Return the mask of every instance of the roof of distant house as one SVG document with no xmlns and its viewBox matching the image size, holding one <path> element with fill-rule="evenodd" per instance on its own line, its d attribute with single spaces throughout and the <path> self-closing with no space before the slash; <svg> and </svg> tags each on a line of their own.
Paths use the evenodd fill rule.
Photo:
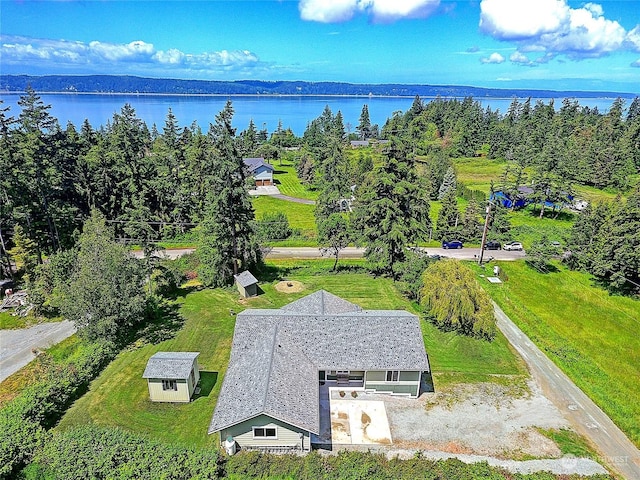
<svg viewBox="0 0 640 480">
<path fill-rule="evenodd" d="M 278 309 L 247 309 L 237 316 L 230 361 L 209 429 L 212 433 L 257 416 L 263 414 L 317 434 L 319 430 L 319 403 L 318 370 L 429 370 L 429 362 L 425 350 L 418 317 L 402 310 L 365 310 L 326 291 L 320 290 Z"/>
<path fill-rule="evenodd" d="M 189 378 L 194 361 L 198 356 L 200 352 L 157 352 L 148 360 L 147 365 L 143 374 L 143 378 L 183 379 Z"/>
<path fill-rule="evenodd" d="M 236 281 L 240 286 L 245 287 L 259 282 L 258 281 L 248 270 L 240 273 L 241 274 L 234 275 L 234 277 Z"/>
<path fill-rule="evenodd" d="M 244 158 L 243 161 L 248 170 L 253 173 L 259 168 L 263 166 L 270 170 L 270 171 L 274 171 L 274 167 L 271 165 L 265 162 L 264 158 L 261 157 L 257 158 Z"/>
</svg>

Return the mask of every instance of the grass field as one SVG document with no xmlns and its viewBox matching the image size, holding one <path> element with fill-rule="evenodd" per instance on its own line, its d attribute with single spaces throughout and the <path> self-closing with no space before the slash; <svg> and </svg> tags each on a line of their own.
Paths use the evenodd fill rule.
<svg viewBox="0 0 640 480">
<path fill-rule="evenodd" d="M 273 165 L 275 169 L 274 176 L 275 183 L 282 194 L 305 199 L 316 200 L 318 196 L 319 192 L 314 190 L 309 189 L 301 183 L 298 177 L 294 166 L 292 162 L 283 160 L 282 162 L 277 162 Z"/>
<path fill-rule="evenodd" d="M 453 159 L 454 166 L 458 182 L 462 183 L 470 189 L 479 190 L 489 194 L 491 182 L 497 183 L 506 166 L 506 161 L 488 159 L 485 157 L 474 157 L 472 158 L 461 158 Z"/>
<path fill-rule="evenodd" d="M 596 402 L 629 437 L 636 445 L 640 446 L 640 314 L 640 301 L 625 297 L 615 296 L 596 286 L 588 274 L 568 270 L 558 263 L 556 272 L 541 274 L 527 266 L 524 262 L 501 262 L 501 267 L 508 280 L 500 286 L 481 282 L 505 312 L 592 400 Z"/>
<path fill-rule="evenodd" d="M 285 275 L 287 279 L 300 280 L 305 286 L 305 291 L 293 295 L 277 292 L 274 287 L 277 280 L 260 283 L 265 293 L 255 299 L 241 300 L 233 289 L 225 289 L 192 291 L 179 299 L 180 311 L 185 320 L 184 326 L 173 339 L 153 345 L 143 345 L 121 353 L 91 385 L 89 392 L 75 403 L 63 418 L 58 428 L 63 429 L 88 422 L 117 426 L 147 435 L 165 442 L 194 446 L 215 446 L 216 438 L 206 433 L 215 405 L 229 357 L 235 318 L 228 310 L 240 311 L 247 307 L 276 308 L 314 291 L 323 288 L 369 309 L 406 309 L 415 312 L 415 307 L 400 295 L 389 279 L 375 279 L 366 274 L 352 272 L 328 274 L 332 262 L 321 260 L 302 264 L 290 262 L 271 263 L 270 279 Z M 438 374 L 455 376 L 459 380 L 491 380 L 494 374 L 513 376 L 514 382 L 521 382 L 526 376 L 524 367 L 501 335 L 492 343 L 441 332 L 424 320 L 422 324 L 425 343 L 438 388 Z M 203 386 L 202 394 L 189 404 L 154 404 L 149 401 L 146 381 L 141 376 L 149 357 L 159 350 L 176 350 L 199 351 Z"/>
<path fill-rule="evenodd" d="M 260 220 L 265 213 L 271 213 L 282 212 L 287 216 L 291 228 L 300 230 L 302 237 L 307 240 L 306 244 L 315 245 L 315 239 L 317 235 L 314 212 L 316 210 L 314 205 L 301 204 L 267 196 L 260 196 L 252 198 L 256 219 Z M 295 238 L 290 241 L 286 241 L 288 246 L 291 241 L 295 241 Z"/>
</svg>

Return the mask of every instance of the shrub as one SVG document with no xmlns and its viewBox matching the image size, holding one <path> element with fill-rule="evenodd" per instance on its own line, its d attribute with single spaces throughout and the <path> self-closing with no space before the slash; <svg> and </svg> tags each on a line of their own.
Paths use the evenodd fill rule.
<svg viewBox="0 0 640 480">
<path fill-rule="evenodd" d="M 273 213 L 265 213 L 259 221 L 257 221 L 257 229 L 258 236 L 261 241 L 270 241 L 283 240 L 289 238 L 293 233 L 286 215 L 282 212 L 275 212 Z"/>
<path fill-rule="evenodd" d="M 50 364 L 43 380 L 27 388 L 0 411 L 0 478 L 9 478 L 21 467 L 29 462 L 37 448 L 41 446 L 47 437 L 47 429 L 55 425 L 69 405 L 85 391 L 89 383 L 113 357 L 115 351 L 112 344 L 104 343 L 87 344 L 73 361 L 65 364 Z"/>
<path fill-rule="evenodd" d="M 93 478 L 144 479 L 154 480 L 159 478 L 168 479 L 218 479 L 222 473 L 217 452 L 209 450 L 196 450 L 175 446 L 169 446 L 117 428 L 108 428 L 91 425 L 86 425 L 53 435 L 34 459 L 42 471 L 40 477 L 49 475 L 66 480 Z"/>
</svg>

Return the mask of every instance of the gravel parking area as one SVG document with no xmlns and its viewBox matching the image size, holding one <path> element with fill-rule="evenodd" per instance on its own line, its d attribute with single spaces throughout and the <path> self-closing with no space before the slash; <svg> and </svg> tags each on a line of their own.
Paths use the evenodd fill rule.
<svg viewBox="0 0 640 480">
<path fill-rule="evenodd" d="M 516 473 L 528 473 L 547 470 L 557 474 L 577 473 L 583 475 L 606 474 L 606 469 L 591 459 L 564 457 L 554 442 L 540 433 L 537 429 L 560 429 L 571 427 L 556 407 L 547 399 L 534 381 L 528 380 L 529 391 L 492 383 L 460 384 L 448 386 L 437 392 L 424 392 L 418 399 L 357 391 L 357 399 L 336 400 L 332 394 L 330 409 L 328 395 L 321 398 L 321 426 L 325 431 L 314 442 L 324 443 L 333 436 L 334 444 L 341 449 L 366 449 L 384 453 L 390 457 L 410 458 L 419 450 L 423 456 L 435 459 L 456 458 L 468 463 L 484 461 Z M 351 417 L 364 409 L 350 411 L 350 404 L 368 405 L 383 403 L 392 443 L 368 441 L 366 437 L 355 440 L 349 433 L 360 427 L 351 424 Z M 382 424 L 382 416 L 378 416 L 375 423 Z M 345 387 L 344 391 L 349 395 L 352 389 Z M 521 396 L 514 395 L 514 391 L 521 391 Z M 536 460 L 517 460 L 532 457 Z"/>
</svg>

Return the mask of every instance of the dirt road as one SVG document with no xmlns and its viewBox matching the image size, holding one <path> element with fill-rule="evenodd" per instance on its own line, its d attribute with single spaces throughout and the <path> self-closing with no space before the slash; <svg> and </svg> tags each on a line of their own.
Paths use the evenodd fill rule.
<svg viewBox="0 0 640 480">
<path fill-rule="evenodd" d="M 494 304 L 498 327 L 526 362 L 531 373 L 541 387 L 546 396 L 552 401 L 577 431 L 592 442 L 601 456 L 600 462 L 606 464 L 628 480 L 640 480 L 640 451 L 596 404 L 588 397 L 514 324 L 498 306 Z"/>
<path fill-rule="evenodd" d="M 35 358 L 32 349 L 37 348 L 44 349 L 56 344 L 73 334 L 76 330 L 74 323 L 69 321 L 51 323 L 43 323 L 26 329 L 6 330 L 0 330 L 0 382 L 26 365 Z"/>
</svg>

